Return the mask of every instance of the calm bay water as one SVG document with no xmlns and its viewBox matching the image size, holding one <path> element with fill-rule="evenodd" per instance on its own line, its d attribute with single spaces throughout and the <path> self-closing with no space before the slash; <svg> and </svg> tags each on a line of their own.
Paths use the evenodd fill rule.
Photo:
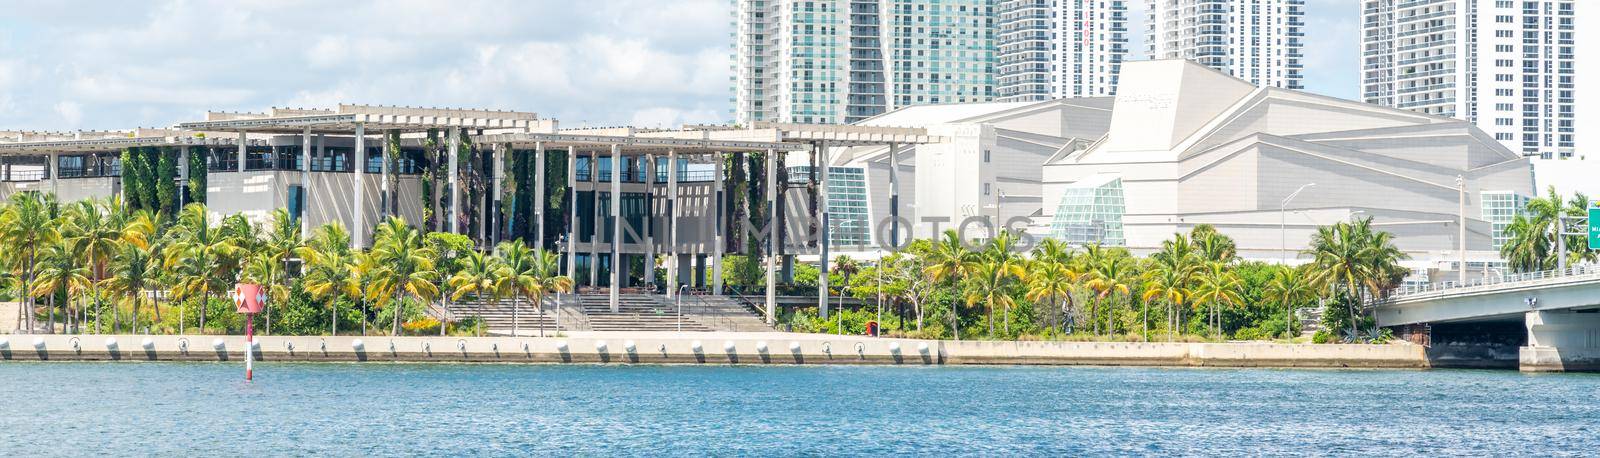
<svg viewBox="0 0 1600 458">
<path fill-rule="evenodd" d="M 753 367 L 262 364 L 253 383 L 244 383 L 239 364 L 127 363 L 0 363 L 0 455 L 194 455 L 198 454 L 347 455 L 1059 455 L 1063 454 L 1302 455 L 1386 454 L 1515 455 L 1592 454 L 1600 450 L 1600 376 L 1579 374 L 1526 375 L 1508 371 L 1369 371 L 1013 367 Z"/>
</svg>

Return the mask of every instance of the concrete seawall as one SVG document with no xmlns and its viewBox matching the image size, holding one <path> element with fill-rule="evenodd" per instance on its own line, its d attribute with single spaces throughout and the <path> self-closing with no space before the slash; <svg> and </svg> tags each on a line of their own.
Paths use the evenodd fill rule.
<svg viewBox="0 0 1600 458">
<path fill-rule="evenodd" d="M 789 333 L 730 333 L 575 332 L 558 337 L 505 337 L 257 336 L 257 361 L 549 363 L 736 364 L 836 364 L 1107 365 L 1162 366 L 1426 368 L 1430 365 L 1421 345 L 1305 345 L 1258 343 L 1151 343 L 939 341 Z M 242 336 L 39 335 L 0 335 L 0 361 L 243 361 L 245 340 Z"/>
</svg>

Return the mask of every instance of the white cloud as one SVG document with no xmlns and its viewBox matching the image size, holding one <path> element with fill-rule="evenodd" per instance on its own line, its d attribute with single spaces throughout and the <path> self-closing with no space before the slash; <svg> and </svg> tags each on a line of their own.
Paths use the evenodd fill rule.
<svg viewBox="0 0 1600 458">
<path fill-rule="evenodd" d="M 82 119 L 82 113 L 80 104 L 70 101 L 62 101 L 55 104 L 54 109 L 55 113 L 59 116 L 66 125 L 64 128 L 74 128 L 78 127 Z"/>
<path fill-rule="evenodd" d="M 330 106 L 339 103 L 477 107 L 534 111 L 544 116 L 606 124 L 623 124 L 635 119 L 721 121 L 726 117 L 728 16 L 726 0 L 609 0 L 601 2 L 474 0 L 443 2 L 420 0 L 364 0 L 330 3 L 305 0 L 226 2 L 198 0 L 164 0 L 133 5 L 115 2 L 64 5 L 51 2 L 24 2 L 7 7 L 10 19 L 30 25 L 27 33 L 2 34 L 0 70 L 0 127 L 60 129 L 68 99 L 84 128 L 111 129 L 191 121 L 207 110 L 260 110 L 270 106 Z M 56 112 L 56 117 L 25 116 L 31 112 Z M 38 73 L 36 77 L 20 74 L 18 68 Z"/>
</svg>

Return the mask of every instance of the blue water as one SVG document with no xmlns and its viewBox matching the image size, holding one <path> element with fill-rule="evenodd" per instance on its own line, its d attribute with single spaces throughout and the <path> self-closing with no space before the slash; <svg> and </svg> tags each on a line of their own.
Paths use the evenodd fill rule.
<svg viewBox="0 0 1600 458">
<path fill-rule="evenodd" d="M 338 455 L 1054 455 L 1309 455 L 1382 454 L 1517 455 L 1591 454 L 1600 449 L 1600 376 L 1576 374 L 1528 375 L 1510 371 L 1368 371 L 1016 367 L 682 367 L 336 364 L 262 364 L 253 383 L 243 383 L 238 363 L 24 363 L 0 362 L 0 456 L 75 455 Z"/>
</svg>

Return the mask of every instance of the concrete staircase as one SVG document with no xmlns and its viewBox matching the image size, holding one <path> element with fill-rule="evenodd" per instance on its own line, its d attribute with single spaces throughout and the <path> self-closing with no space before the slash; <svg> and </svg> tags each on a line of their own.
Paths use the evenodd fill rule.
<svg viewBox="0 0 1600 458">
<path fill-rule="evenodd" d="M 684 301 L 686 314 L 719 331 L 746 332 L 771 332 L 776 330 L 765 323 L 764 318 L 736 297 L 728 296 L 702 295 L 704 296 L 685 296 Z"/>
<path fill-rule="evenodd" d="M 680 329 L 679 317 L 675 306 L 658 300 L 656 296 L 645 294 L 623 294 L 619 296 L 619 311 L 611 312 L 609 304 L 609 297 L 603 293 L 579 295 L 579 306 L 587 319 L 589 329 L 593 331 L 676 331 Z M 681 330 L 686 331 L 714 331 L 686 312 L 681 321 Z"/>
<path fill-rule="evenodd" d="M 514 328 L 524 335 L 536 334 L 541 327 L 548 333 L 559 331 L 552 313 L 540 313 L 538 309 L 526 301 L 519 301 L 514 310 L 511 300 L 504 300 L 499 303 L 474 301 L 449 304 L 445 307 L 454 319 L 459 320 L 469 317 L 479 317 L 483 321 L 485 334 L 510 335 Z M 547 310 L 554 306 L 548 298 L 546 304 Z"/>
<path fill-rule="evenodd" d="M 1295 317 L 1299 319 L 1298 327 L 1302 332 L 1301 337 L 1309 338 L 1322 328 L 1321 324 L 1324 310 L 1320 307 L 1298 309 Z"/>
</svg>

